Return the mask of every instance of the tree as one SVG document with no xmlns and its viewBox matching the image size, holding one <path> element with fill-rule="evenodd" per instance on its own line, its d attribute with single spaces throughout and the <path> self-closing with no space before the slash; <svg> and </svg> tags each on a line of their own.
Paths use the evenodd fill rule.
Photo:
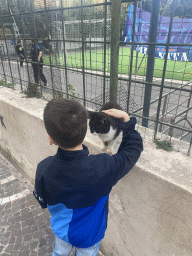
<svg viewBox="0 0 192 256">
<path fill-rule="evenodd" d="M 173 1 L 177 1 L 175 3 L 175 8 L 174 17 L 185 18 L 192 18 L 192 1 L 190 0 L 161 0 L 160 3 L 160 15 L 162 15 L 170 17 L 171 15 L 172 9 L 172 5 Z M 142 9 L 151 12 L 152 5 L 152 1 L 154 0 L 143 0 L 142 5 Z"/>
<path fill-rule="evenodd" d="M 121 6 L 121 10 L 120 25 L 120 41 L 124 41 L 124 35 L 125 25 L 126 23 L 128 10 L 131 3 L 127 2 L 128 3 L 122 3 Z"/>
</svg>

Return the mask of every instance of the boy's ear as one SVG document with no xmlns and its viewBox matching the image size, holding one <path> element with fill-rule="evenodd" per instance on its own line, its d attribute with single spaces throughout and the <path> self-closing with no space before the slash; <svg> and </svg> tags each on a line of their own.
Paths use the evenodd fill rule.
<svg viewBox="0 0 192 256">
<path fill-rule="evenodd" d="M 55 144 L 55 143 L 51 137 L 50 138 L 49 134 L 47 134 L 47 137 L 50 145 Z"/>
<path fill-rule="evenodd" d="M 95 113 L 96 112 L 88 111 L 88 119 L 92 119 L 91 118 Z"/>
</svg>

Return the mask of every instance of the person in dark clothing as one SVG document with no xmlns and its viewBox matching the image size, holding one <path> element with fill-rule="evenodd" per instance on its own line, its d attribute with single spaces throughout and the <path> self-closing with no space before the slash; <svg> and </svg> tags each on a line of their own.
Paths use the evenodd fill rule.
<svg viewBox="0 0 192 256">
<path fill-rule="evenodd" d="M 16 47 L 16 52 L 18 57 L 20 61 L 20 67 L 23 67 L 23 61 L 25 57 L 24 53 L 24 49 L 21 45 L 21 40 L 18 40 Z"/>
<path fill-rule="evenodd" d="M 35 44 L 35 39 L 32 39 L 31 42 L 32 46 L 31 47 L 31 58 L 33 63 L 32 64 L 34 76 L 35 82 L 36 83 L 38 84 L 39 82 L 39 75 L 42 82 L 43 80 L 44 86 L 47 86 L 47 81 L 43 73 L 43 64 L 42 53 L 43 53 L 40 47 L 40 46 Z"/>
<path fill-rule="evenodd" d="M 117 118 L 122 118 L 123 121 L 119 121 L 123 133 L 123 137 L 118 152 L 112 156 L 104 153 L 96 155 L 89 154 L 89 150 L 83 143 L 87 130 L 87 125 L 88 111 L 78 102 L 74 100 L 60 98 L 49 101 L 44 110 L 44 123 L 50 145 L 54 144 L 58 146 L 58 150 L 56 155 L 47 157 L 38 164 L 36 172 L 34 195 L 42 208 L 48 208 L 51 215 L 51 226 L 55 235 L 55 248 L 52 256 L 69 256 L 73 246 L 76 248 L 76 256 L 84 255 L 97 256 L 101 241 L 104 237 L 107 226 L 109 193 L 114 185 L 129 172 L 138 160 L 143 149 L 142 139 L 140 135 L 135 129 L 136 121 L 135 117 L 130 118 L 128 114 L 122 110 L 112 109 L 103 111 L 106 115 L 110 115 Z"/>
</svg>

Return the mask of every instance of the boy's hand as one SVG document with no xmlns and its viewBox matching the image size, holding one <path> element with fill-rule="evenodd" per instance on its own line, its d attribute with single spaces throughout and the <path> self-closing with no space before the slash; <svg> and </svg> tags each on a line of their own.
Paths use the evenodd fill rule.
<svg viewBox="0 0 192 256">
<path fill-rule="evenodd" d="M 124 122 L 128 122 L 130 119 L 129 115 L 125 112 L 124 111 L 112 108 L 113 109 L 103 110 L 101 111 L 116 118 L 123 118 Z"/>
</svg>

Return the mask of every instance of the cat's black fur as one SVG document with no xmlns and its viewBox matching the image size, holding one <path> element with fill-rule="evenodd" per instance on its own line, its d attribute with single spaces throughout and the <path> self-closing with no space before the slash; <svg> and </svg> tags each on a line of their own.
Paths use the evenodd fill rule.
<svg viewBox="0 0 192 256">
<path fill-rule="evenodd" d="M 113 108 L 117 109 L 122 110 L 121 106 L 115 102 L 109 102 L 105 104 L 104 104 L 98 112 L 87 111 L 89 112 L 89 120 L 90 118 L 89 125 L 90 129 L 91 133 L 92 133 L 96 132 L 100 138 L 103 142 L 106 148 L 107 147 L 110 145 L 112 146 L 113 143 L 118 136 L 120 134 L 121 130 L 119 126 L 119 121 L 123 121 L 121 119 L 110 116 L 103 112 L 100 111 L 105 110 L 107 110 Z M 109 134 L 110 128 L 113 128 L 113 133 L 111 134 Z"/>
</svg>

